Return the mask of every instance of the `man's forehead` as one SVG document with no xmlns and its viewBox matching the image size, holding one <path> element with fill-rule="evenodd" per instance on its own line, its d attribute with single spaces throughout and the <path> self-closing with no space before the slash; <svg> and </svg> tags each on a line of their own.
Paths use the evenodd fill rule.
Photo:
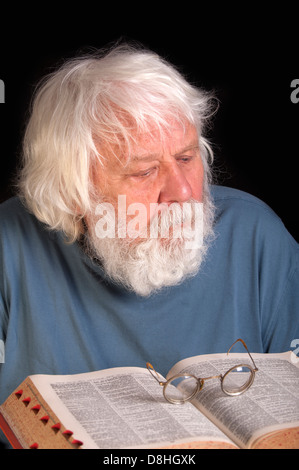
<svg viewBox="0 0 299 470">
<path fill-rule="evenodd" d="M 160 158 L 165 152 L 172 156 L 175 156 L 192 149 L 198 148 L 198 135 L 196 130 L 193 126 L 189 125 L 185 127 L 174 126 L 171 132 L 168 132 L 162 135 L 157 131 L 155 131 L 139 134 L 131 139 L 129 143 L 119 142 L 114 145 L 104 146 L 105 150 L 104 154 L 107 162 L 113 162 L 115 159 L 123 165 L 140 161 L 149 161 Z"/>
<path fill-rule="evenodd" d="M 160 152 L 152 153 L 145 153 L 137 155 L 134 155 L 128 160 L 133 162 L 144 161 L 150 161 L 156 159 L 158 159 L 163 153 L 163 147 Z M 180 147 L 176 148 L 173 152 L 170 152 L 170 155 L 174 157 L 178 156 L 190 150 L 198 149 L 198 139 L 194 139 L 187 145 Z"/>
</svg>

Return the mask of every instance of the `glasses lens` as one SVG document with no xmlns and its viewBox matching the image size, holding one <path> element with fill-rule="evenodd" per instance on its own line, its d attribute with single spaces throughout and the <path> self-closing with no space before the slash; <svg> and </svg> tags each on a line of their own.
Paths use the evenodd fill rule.
<svg viewBox="0 0 299 470">
<path fill-rule="evenodd" d="M 164 392 L 166 398 L 170 401 L 174 403 L 183 403 L 188 400 L 192 398 L 197 392 L 199 388 L 198 382 L 196 378 L 192 376 L 185 375 L 183 376 L 178 376 L 173 378 L 167 385 Z"/>
<path fill-rule="evenodd" d="M 222 386 L 224 391 L 228 394 L 234 395 L 238 395 L 242 393 L 249 388 L 253 381 L 253 373 L 252 369 L 248 366 L 244 365 L 241 365 L 234 368 L 227 372 L 223 378 Z"/>
</svg>

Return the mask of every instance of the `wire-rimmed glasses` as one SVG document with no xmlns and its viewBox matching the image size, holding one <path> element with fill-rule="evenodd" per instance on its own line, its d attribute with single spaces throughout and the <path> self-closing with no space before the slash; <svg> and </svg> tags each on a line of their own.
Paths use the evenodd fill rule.
<svg viewBox="0 0 299 470">
<path fill-rule="evenodd" d="M 191 400 L 203 388 L 205 380 L 220 378 L 221 388 L 224 393 L 229 396 L 236 396 L 240 395 L 249 389 L 253 382 L 255 377 L 255 373 L 258 369 L 249 351 L 245 342 L 240 338 L 232 344 L 227 353 L 228 355 L 232 348 L 237 342 L 241 342 L 245 348 L 251 360 L 251 364 L 247 364 L 243 363 L 235 365 L 223 374 L 203 378 L 187 374 L 179 374 L 172 377 L 167 380 L 161 380 L 161 378 L 150 363 L 146 364 L 147 368 L 151 374 L 163 388 L 163 394 L 165 399 L 169 402 L 175 404 L 182 404 Z"/>
</svg>

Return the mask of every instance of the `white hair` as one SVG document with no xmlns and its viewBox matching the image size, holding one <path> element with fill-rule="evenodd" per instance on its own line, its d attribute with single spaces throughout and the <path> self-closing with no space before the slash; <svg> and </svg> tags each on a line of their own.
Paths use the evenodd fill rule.
<svg viewBox="0 0 299 470">
<path fill-rule="evenodd" d="M 208 178 L 210 174 L 210 164 L 213 154 L 210 146 L 204 135 L 205 126 L 214 110 L 212 95 L 189 84 L 183 76 L 171 65 L 154 53 L 143 49 L 121 44 L 108 51 L 98 51 L 89 55 L 67 61 L 56 71 L 45 78 L 37 88 L 23 142 L 23 163 L 19 179 L 20 194 L 29 209 L 41 221 L 47 224 L 50 228 L 63 231 L 70 241 L 75 241 L 83 231 L 83 218 L 91 210 L 91 197 L 92 193 L 91 172 L 95 164 L 103 163 L 105 156 L 99 154 L 99 144 L 110 145 L 129 146 L 137 132 L 147 132 L 155 126 L 162 134 L 170 130 L 174 121 L 183 124 L 187 122 L 195 126 L 198 132 L 201 155 Z"/>
</svg>

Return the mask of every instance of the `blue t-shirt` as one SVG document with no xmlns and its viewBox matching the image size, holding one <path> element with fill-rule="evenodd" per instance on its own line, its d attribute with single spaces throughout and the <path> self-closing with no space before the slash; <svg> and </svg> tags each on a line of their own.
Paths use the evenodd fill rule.
<svg viewBox="0 0 299 470">
<path fill-rule="evenodd" d="M 108 280 L 100 266 L 94 264 L 82 251 L 77 243 L 67 245 L 61 233 L 51 231 L 26 210 L 16 197 L 0 205 L 0 338 L 5 342 L 5 362 L 0 365 L 0 403 L 30 374 L 70 374 L 120 366 L 144 366 L 148 360 L 164 375 L 176 361 L 189 356 L 207 353 L 225 352 L 238 337 L 244 338 L 251 352 L 278 352 L 291 349 L 291 341 L 299 337 L 299 292 L 298 245 L 286 230 L 281 221 L 265 203 L 241 191 L 215 186 L 211 189 L 217 210 L 215 229 L 216 236 L 209 250 L 207 258 L 197 275 L 174 287 L 166 288 L 147 298 L 143 298 Z"/>
</svg>

